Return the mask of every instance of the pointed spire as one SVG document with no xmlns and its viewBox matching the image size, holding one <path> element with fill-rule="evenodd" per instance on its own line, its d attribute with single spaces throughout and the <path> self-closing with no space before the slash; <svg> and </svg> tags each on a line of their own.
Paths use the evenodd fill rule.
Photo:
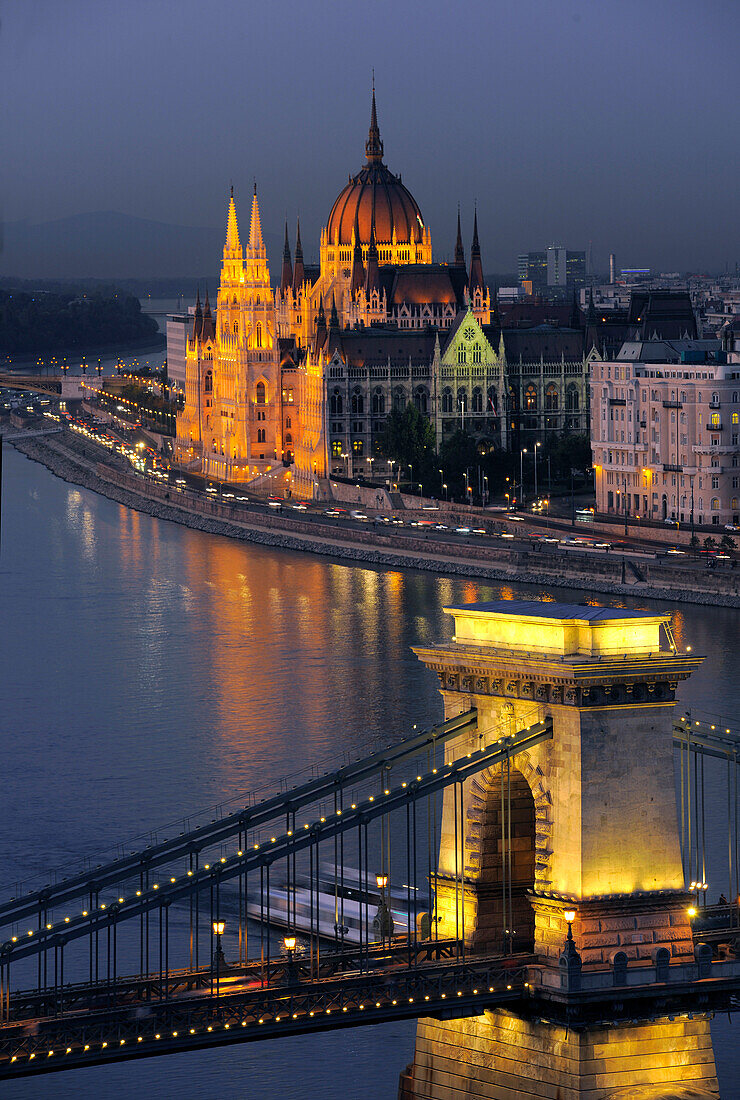
<svg viewBox="0 0 740 1100">
<path fill-rule="evenodd" d="M 335 297 L 333 292 L 332 299 L 332 306 L 330 316 L 329 325 L 330 329 L 339 329 L 339 321 Z"/>
<path fill-rule="evenodd" d="M 576 288 L 574 286 L 573 291 L 570 316 L 569 321 L 569 327 L 575 329 L 579 329 L 582 323 L 581 312 L 578 304 Z"/>
<path fill-rule="evenodd" d="M 206 294 L 201 333 L 201 337 L 204 342 L 210 339 L 215 339 L 215 328 L 209 300 L 208 290 L 206 287 Z"/>
<path fill-rule="evenodd" d="M 469 283 L 469 289 L 471 296 L 476 289 L 484 289 L 484 283 L 480 248 L 478 236 L 477 217 L 477 206 L 476 206 L 474 218 L 474 224 L 473 239 L 471 247 L 471 257 Z"/>
<path fill-rule="evenodd" d="M 460 206 L 458 203 L 457 226 L 457 237 L 455 251 L 454 266 L 464 268 L 465 264 L 464 248 L 463 247 L 461 229 Z"/>
<path fill-rule="evenodd" d="M 202 330 L 203 315 L 202 311 L 198 286 L 197 291 L 197 295 L 192 336 L 194 340 L 200 337 Z"/>
<path fill-rule="evenodd" d="M 366 155 L 368 164 L 381 163 L 383 155 L 383 145 L 380 135 L 377 119 L 374 79 L 373 79 L 371 118 L 368 140 L 366 143 Z"/>
<path fill-rule="evenodd" d="M 280 289 L 284 295 L 290 287 L 291 289 L 293 282 L 293 273 L 290 248 L 288 234 L 288 227 L 286 218 L 285 227 L 285 235 Z"/>
<path fill-rule="evenodd" d="M 233 187 L 232 185 L 228 208 L 226 240 L 224 249 L 224 253 L 233 253 L 238 252 L 241 259 L 241 249 L 239 237 L 237 219 L 233 194 Z"/>
<path fill-rule="evenodd" d="M 251 253 L 260 253 L 264 252 L 264 246 L 257 195 L 256 183 L 255 181 L 252 208 L 248 247 Z"/>
<path fill-rule="evenodd" d="M 323 347 L 326 340 L 327 331 L 326 318 L 323 305 L 323 300 L 320 298 L 318 312 L 316 321 L 315 338 L 315 345 L 317 349 Z"/>
<path fill-rule="evenodd" d="M 367 269 L 365 287 L 366 293 L 368 300 L 374 289 L 380 292 L 379 265 L 375 234 L 374 215 L 371 224 L 371 237 L 367 257 Z"/>
<path fill-rule="evenodd" d="M 295 253 L 295 262 L 293 272 L 293 289 L 295 293 L 301 288 L 305 280 L 305 274 L 300 233 L 300 222 L 298 218 L 297 223 L 297 233 Z"/>
<path fill-rule="evenodd" d="M 365 281 L 365 271 L 363 263 L 358 219 L 358 215 L 356 210 L 355 215 L 353 259 L 350 290 L 353 295 L 362 287 Z"/>
</svg>

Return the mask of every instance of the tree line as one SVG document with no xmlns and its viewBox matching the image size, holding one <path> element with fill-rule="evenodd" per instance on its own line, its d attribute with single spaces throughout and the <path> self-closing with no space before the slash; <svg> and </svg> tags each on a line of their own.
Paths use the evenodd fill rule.
<svg viewBox="0 0 740 1100">
<path fill-rule="evenodd" d="M 89 348 L 98 345 L 127 342 L 157 335 L 158 327 L 155 320 L 142 312 L 139 300 L 132 295 L 110 290 L 81 295 L 73 289 L 52 293 L 9 289 L 0 291 L 0 352 L 7 354 L 29 353 L 42 354 L 59 349 Z"/>
<path fill-rule="evenodd" d="M 400 480 L 422 485 L 426 495 L 461 500 L 479 497 L 479 486 L 484 483 L 489 499 L 509 492 L 513 495 L 520 476 L 520 454 L 516 451 L 491 450 L 481 454 L 480 444 L 469 432 L 459 429 L 444 440 L 438 452 L 433 424 L 410 402 L 404 409 L 393 409 L 388 416 L 378 443 L 380 454 L 400 466 Z M 572 474 L 584 479 L 592 463 L 590 443 L 587 435 L 566 430 L 560 433 L 548 435 L 538 449 L 538 467 L 541 489 L 545 489 L 549 478 L 554 482 L 570 482 Z M 525 457 L 525 478 L 530 486 L 533 477 L 531 453 Z"/>
</svg>

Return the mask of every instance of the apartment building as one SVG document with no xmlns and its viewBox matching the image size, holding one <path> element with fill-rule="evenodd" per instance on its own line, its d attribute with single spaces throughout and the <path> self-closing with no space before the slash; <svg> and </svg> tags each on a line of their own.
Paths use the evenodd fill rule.
<svg viewBox="0 0 740 1100">
<path fill-rule="evenodd" d="M 604 360 L 595 351 L 590 354 L 590 379 L 591 437 L 598 513 L 717 527 L 740 525 L 740 351 L 736 351 L 733 331 L 726 325 L 719 340 L 693 340 L 626 342 L 614 360 Z"/>
</svg>

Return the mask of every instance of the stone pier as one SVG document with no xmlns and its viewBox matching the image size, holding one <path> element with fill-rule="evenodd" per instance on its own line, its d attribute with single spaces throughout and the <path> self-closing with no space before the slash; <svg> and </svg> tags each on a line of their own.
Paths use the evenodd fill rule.
<svg viewBox="0 0 740 1100">
<path fill-rule="evenodd" d="M 667 968 L 693 962 L 694 949 L 681 859 L 674 783 L 672 719 L 677 683 L 690 675 L 702 658 L 675 651 L 666 614 L 541 602 L 502 601 L 446 608 L 456 621 L 453 642 L 414 651 L 438 676 L 447 718 L 476 706 L 479 728 L 447 745 L 448 760 L 550 717 L 554 736 L 444 793 L 436 910 L 441 935 L 463 935 L 470 952 L 533 952 L 537 963 L 531 969 L 534 990 L 567 990 L 562 968 L 568 927 L 564 914 L 573 910 L 572 934 L 584 980 L 591 970 L 627 974 L 632 967 Z M 546 1020 L 495 1009 L 471 1020 L 419 1020 L 414 1061 L 402 1078 L 402 1096 L 419 1100 L 513 1100 L 517 1097 L 603 1100 L 613 1097 L 715 1097 L 719 1096 L 707 1018 L 666 1018 L 599 1024 L 574 1030 Z"/>
</svg>

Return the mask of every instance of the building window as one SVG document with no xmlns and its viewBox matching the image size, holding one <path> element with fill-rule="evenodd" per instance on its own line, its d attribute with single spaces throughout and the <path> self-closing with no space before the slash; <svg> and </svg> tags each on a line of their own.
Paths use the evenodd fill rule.
<svg viewBox="0 0 740 1100">
<path fill-rule="evenodd" d="M 261 323 L 258 323 L 255 330 L 255 345 L 258 349 L 262 347 L 262 328 Z"/>
<path fill-rule="evenodd" d="M 385 413 L 385 399 L 384 394 L 381 388 L 376 388 L 372 397 L 372 414 L 375 416 L 383 416 Z"/>
<path fill-rule="evenodd" d="M 718 511 L 720 506 L 719 498 L 713 497 L 711 500 L 711 511 Z"/>
<path fill-rule="evenodd" d="M 404 391 L 402 387 L 397 387 L 393 393 L 393 409 L 402 412 L 406 405 L 406 399 Z"/>
<path fill-rule="evenodd" d="M 475 414 L 480 414 L 483 410 L 483 397 L 482 390 L 478 387 L 473 389 L 472 400 L 472 412 Z"/>
<path fill-rule="evenodd" d="M 256 403 L 259 405 L 266 405 L 266 388 L 264 382 L 259 382 L 256 387 Z"/>
<path fill-rule="evenodd" d="M 342 441 L 337 439 L 333 440 L 331 445 L 332 451 L 332 456 L 335 458 L 340 458 L 342 455 Z"/>
<path fill-rule="evenodd" d="M 577 387 L 571 383 L 566 390 L 566 411 L 576 412 L 579 411 L 579 395 Z"/>
<path fill-rule="evenodd" d="M 364 398 L 362 392 L 356 388 L 351 397 L 351 415 L 357 417 L 364 416 Z"/>
<path fill-rule="evenodd" d="M 558 411 L 558 392 L 556 387 L 552 384 L 549 384 L 545 392 L 545 411 Z"/>
<path fill-rule="evenodd" d="M 443 390 L 441 402 L 442 406 L 442 414 L 452 414 L 453 410 L 453 397 L 451 389 L 448 387 Z"/>
<path fill-rule="evenodd" d="M 457 353 L 457 360 L 458 364 L 463 365 L 466 363 L 466 353 L 465 348 L 459 346 Z"/>
<path fill-rule="evenodd" d="M 492 386 L 487 390 L 487 412 L 496 412 L 498 407 L 497 402 L 497 395 L 496 388 Z"/>
<path fill-rule="evenodd" d="M 472 360 L 473 364 L 480 364 L 482 360 L 481 349 L 479 345 L 475 344 L 472 349 Z"/>
<path fill-rule="evenodd" d="M 339 389 L 335 389 L 332 394 L 330 403 L 331 407 L 331 415 L 334 417 L 341 417 L 343 414 L 343 403 L 342 396 Z"/>
<path fill-rule="evenodd" d="M 414 402 L 419 412 L 426 415 L 428 407 L 428 395 L 426 390 L 424 387 L 420 387 L 415 391 L 414 398 Z"/>
<path fill-rule="evenodd" d="M 352 441 L 352 447 L 353 451 L 356 456 L 361 456 L 363 453 L 364 444 L 362 439 L 356 439 Z"/>
<path fill-rule="evenodd" d="M 292 421 L 291 417 L 287 417 L 285 423 L 285 425 L 286 429 L 290 429 L 292 426 Z"/>
<path fill-rule="evenodd" d="M 534 386 L 530 384 L 526 388 L 524 400 L 525 408 L 528 411 L 536 411 L 537 407 L 537 395 Z"/>
<path fill-rule="evenodd" d="M 264 443 L 266 440 L 266 429 L 258 429 L 257 434 L 257 443 Z"/>
</svg>

